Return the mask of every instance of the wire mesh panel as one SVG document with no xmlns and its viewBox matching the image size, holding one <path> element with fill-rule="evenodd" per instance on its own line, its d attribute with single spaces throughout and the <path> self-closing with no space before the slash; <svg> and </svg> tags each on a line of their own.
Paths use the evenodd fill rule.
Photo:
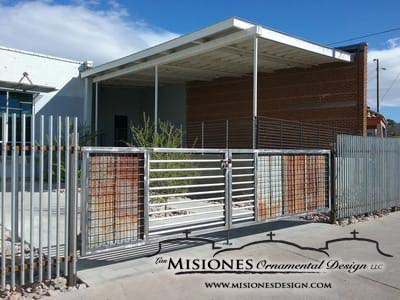
<svg viewBox="0 0 400 300">
<path fill-rule="evenodd" d="M 264 220 L 271 217 L 283 216 L 283 196 L 284 180 L 282 166 L 282 156 L 276 155 L 259 155 L 258 160 L 258 214 L 259 220 Z"/>
<path fill-rule="evenodd" d="M 177 151 L 170 150 L 150 152 L 149 185 L 149 233 L 150 237 L 192 230 L 220 227 L 226 225 L 226 171 L 223 164 L 227 155 L 226 151 L 210 150 L 201 151 L 177 149 Z"/>
<path fill-rule="evenodd" d="M 329 209 L 330 188 L 330 169 L 329 151 L 312 152 L 290 151 L 281 152 L 277 151 L 263 152 L 258 153 L 257 164 L 258 215 L 259 220 L 265 220 L 270 218 L 294 215 Z"/>
<path fill-rule="evenodd" d="M 144 153 L 109 153 L 105 152 L 101 153 L 89 152 L 84 157 L 86 184 L 85 192 L 86 208 L 85 214 L 83 222 L 85 223 L 85 254 L 106 248 L 139 242 L 143 240 L 144 226 Z"/>
</svg>

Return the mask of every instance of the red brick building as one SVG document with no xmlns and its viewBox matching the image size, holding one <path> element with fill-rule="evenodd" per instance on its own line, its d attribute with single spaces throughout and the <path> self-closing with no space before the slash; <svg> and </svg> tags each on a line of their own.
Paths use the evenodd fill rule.
<svg viewBox="0 0 400 300">
<path fill-rule="evenodd" d="M 367 136 L 386 137 L 387 135 L 387 130 L 388 122 L 385 117 L 381 114 L 369 108 L 368 107 L 367 114 Z"/>
</svg>

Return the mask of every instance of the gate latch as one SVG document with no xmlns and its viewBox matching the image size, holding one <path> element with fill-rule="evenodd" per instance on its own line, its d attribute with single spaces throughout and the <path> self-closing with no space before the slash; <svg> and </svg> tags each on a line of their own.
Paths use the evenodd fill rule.
<svg viewBox="0 0 400 300">
<path fill-rule="evenodd" d="M 221 170 L 225 170 L 228 169 L 229 165 L 233 164 L 232 163 L 232 159 L 230 158 L 226 159 L 221 160 Z"/>
</svg>

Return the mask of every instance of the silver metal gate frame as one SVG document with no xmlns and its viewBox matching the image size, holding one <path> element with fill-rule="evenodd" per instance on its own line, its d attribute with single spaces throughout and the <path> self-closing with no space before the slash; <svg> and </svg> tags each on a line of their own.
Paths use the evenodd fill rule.
<svg viewBox="0 0 400 300">
<path fill-rule="evenodd" d="M 331 210 L 331 150 L 319 150 L 313 149 L 309 150 L 275 149 L 204 149 L 176 148 L 140 148 L 118 147 L 82 147 L 81 192 L 81 224 L 82 240 L 81 257 L 107 251 L 128 248 L 157 242 L 164 239 L 182 235 L 184 228 L 179 232 L 175 232 L 169 235 L 163 235 L 155 237 L 150 237 L 149 223 L 149 190 L 150 168 L 150 158 L 152 153 L 181 153 L 210 154 L 221 154 L 225 158 L 221 160 L 221 164 L 225 164 L 225 213 L 225 221 L 224 226 L 217 226 L 212 228 L 196 230 L 194 234 L 198 235 L 225 230 L 229 232 L 229 230 L 263 223 L 307 215 L 312 213 L 327 212 Z M 88 169 L 91 153 L 127 154 L 132 153 L 142 153 L 144 156 L 144 234 L 144 240 L 117 245 L 103 247 L 95 249 L 89 249 L 87 246 L 88 234 L 88 223 L 87 216 L 89 192 L 88 179 Z M 284 215 L 263 220 L 259 220 L 258 207 L 258 189 L 257 184 L 258 180 L 257 167 L 259 157 L 265 155 L 326 155 L 328 168 L 327 173 L 328 190 L 327 195 L 327 206 L 323 209 L 288 215 Z M 236 154 L 248 154 L 253 156 L 254 166 L 254 218 L 249 221 L 234 224 L 232 218 L 233 203 L 232 198 L 232 180 L 233 170 L 232 165 L 235 161 L 232 156 Z"/>
</svg>

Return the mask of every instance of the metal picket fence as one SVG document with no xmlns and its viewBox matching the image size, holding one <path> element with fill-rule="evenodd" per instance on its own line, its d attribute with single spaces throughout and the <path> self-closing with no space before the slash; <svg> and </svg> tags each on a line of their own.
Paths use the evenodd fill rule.
<svg viewBox="0 0 400 300">
<path fill-rule="evenodd" d="M 115 249 L 143 245 L 169 238 L 190 231 L 203 234 L 213 231 L 226 230 L 291 216 L 330 210 L 330 150 L 238 150 L 216 149 L 159 149 L 82 147 L 82 207 L 81 214 L 82 244 L 81 255 L 85 256 Z"/>
<path fill-rule="evenodd" d="M 37 137 L 35 127 L 36 121 L 34 116 L 10 114 L 3 114 L 1 125 L 1 259 L 1 287 L 5 288 L 8 282 L 13 288 L 18 284 L 23 285 L 28 282 L 40 281 L 56 277 L 70 275 L 70 280 L 76 279 L 77 241 L 78 167 L 78 120 L 58 117 L 54 120 L 52 115 L 46 119 L 42 116 L 38 119 L 39 133 Z"/>
<path fill-rule="evenodd" d="M 396 206 L 400 206 L 400 186 L 399 182 L 400 172 L 400 139 L 396 138 L 385 138 L 344 135 L 337 136 L 336 163 L 336 196 L 335 205 L 336 217 L 339 219 L 367 213 L 371 213 L 378 210 Z"/>
</svg>

